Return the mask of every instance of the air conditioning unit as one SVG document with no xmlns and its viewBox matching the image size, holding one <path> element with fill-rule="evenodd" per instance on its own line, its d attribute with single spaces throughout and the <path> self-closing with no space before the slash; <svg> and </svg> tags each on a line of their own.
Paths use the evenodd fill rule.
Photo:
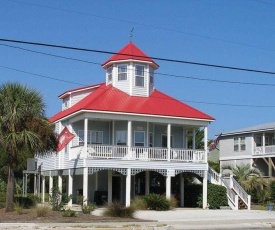
<svg viewBox="0 0 275 230">
<path fill-rule="evenodd" d="M 27 171 L 36 171 L 37 169 L 37 160 L 34 158 L 28 158 L 27 161 Z"/>
</svg>

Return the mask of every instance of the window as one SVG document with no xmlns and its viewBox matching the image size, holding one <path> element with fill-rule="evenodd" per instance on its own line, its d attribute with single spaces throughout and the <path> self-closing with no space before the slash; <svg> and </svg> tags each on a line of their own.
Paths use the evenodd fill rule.
<svg viewBox="0 0 275 230">
<path fill-rule="evenodd" d="M 94 144 L 103 144 L 103 131 L 92 131 L 91 134 L 91 143 Z"/>
<path fill-rule="evenodd" d="M 245 151 L 246 149 L 246 144 L 245 137 L 241 136 L 243 137 L 235 137 L 234 140 L 234 151 Z"/>
<path fill-rule="evenodd" d="M 84 145 L 84 130 L 79 130 L 78 133 L 79 141 L 79 145 Z"/>
<path fill-rule="evenodd" d="M 152 68 L 151 67 L 149 72 L 150 78 L 150 84 L 154 84 L 154 72 Z"/>
<path fill-rule="evenodd" d="M 118 81 L 125 80 L 127 80 L 127 65 L 118 65 Z"/>
<path fill-rule="evenodd" d="M 265 136 L 265 145 L 268 146 L 269 144 L 269 137 L 267 136 Z"/>
<path fill-rule="evenodd" d="M 135 145 L 136 146 L 144 146 L 145 144 L 145 132 L 143 131 L 135 131 L 134 135 Z"/>
<path fill-rule="evenodd" d="M 116 131 L 116 144 L 119 145 L 127 145 L 127 131 L 123 131 L 125 130 L 121 131 Z"/>
<path fill-rule="evenodd" d="M 112 80 L 112 75 L 113 67 L 109 67 L 107 70 L 107 79 L 110 83 Z"/>
<path fill-rule="evenodd" d="M 257 147 L 262 146 L 262 137 L 261 136 L 257 136 L 255 137 L 256 141 L 256 145 Z"/>
<path fill-rule="evenodd" d="M 137 86 L 144 87 L 144 66 L 140 65 L 136 65 L 135 70 L 135 85 Z"/>
</svg>

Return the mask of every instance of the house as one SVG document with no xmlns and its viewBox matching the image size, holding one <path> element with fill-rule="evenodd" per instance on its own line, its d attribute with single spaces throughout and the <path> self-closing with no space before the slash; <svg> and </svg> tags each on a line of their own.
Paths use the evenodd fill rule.
<svg viewBox="0 0 275 230">
<path fill-rule="evenodd" d="M 219 142 L 220 152 L 220 159 L 221 167 L 224 165 L 230 165 L 234 166 L 242 164 L 249 164 L 251 168 L 255 168 L 259 169 L 262 173 L 264 177 L 270 178 L 275 176 L 275 165 L 274 167 L 275 159 L 275 122 L 271 123 L 263 124 L 245 128 L 222 134 Z"/>
<path fill-rule="evenodd" d="M 110 202 L 117 200 L 129 207 L 131 199 L 136 195 L 154 192 L 164 194 L 169 199 L 173 194 L 175 189 L 180 194 L 181 206 L 184 206 L 184 175 L 189 173 L 202 177 L 203 187 L 203 207 L 207 208 L 207 176 L 208 172 L 207 155 L 207 132 L 209 123 L 215 120 L 214 118 L 155 89 L 155 78 L 154 73 L 159 65 L 131 42 L 101 65 L 106 71 L 106 82 L 92 85 L 85 87 L 69 90 L 58 96 L 62 101 L 62 110 L 49 119 L 55 126 L 56 133 L 60 134 L 60 151 L 51 153 L 45 156 L 37 156 L 35 160 L 41 180 L 42 198 L 43 202 L 46 185 L 50 192 L 56 179 L 59 188 L 62 189 L 62 181 L 66 180 L 66 193 L 73 197 L 69 205 L 76 201 L 76 197 L 81 194 L 84 198 L 84 203 L 89 201 L 99 203 L 105 201 Z M 195 149 L 195 143 L 196 137 L 194 132 L 199 128 L 204 129 L 204 149 Z M 188 149 L 187 138 L 192 136 L 192 146 Z M 72 140 L 66 139 L 70 135 Z M 175 183 L 175 177 L 179 182 Z M 24 174 L 28 175 L 29 171 Z"/>
</svg>

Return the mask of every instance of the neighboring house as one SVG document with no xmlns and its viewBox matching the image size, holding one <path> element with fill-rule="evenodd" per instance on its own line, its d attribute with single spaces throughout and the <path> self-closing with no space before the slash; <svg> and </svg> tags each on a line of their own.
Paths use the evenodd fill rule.
<svg viewBox="0 0 275 230">
<path fill-rule="evenodd" d="M 207 157 L 207 127 L 214 118 L 171 97 L 159 91 L 154 88 L 155 80 L 154 71 L 159 67 L 157 63 L 149 57 L 131 42 L 101 65 L 106 71 L 106 82 L 67 91 L 59 96 L 62 101 L 62 110 L 49 119 L 55 126 L 55 130 L 59 135 L 65 127 L 74 135 L 72 140 L 58 152 L 51 153 L 43 157 L 37 157 L 36 161 L 42 181 L 42 195 L 45 191 L 45 177 L 49 177 L 48 187 L 50 192 L 53 185 L 53 178 L 56 178 L 58 186 L 62 188 L 62 180 L 66 180 L 66 192 L 74 197 L 69 205 L 76 201 L 77 195 L 83 195 L 85 200 L 99 203 L 106 198 L 107 203 L 117 200 L 129 207 L 132 196 L 139 194 L 143 195 L 152 192 L 164 193 L 168 199 L 176 192 L 180 194 L 181 206 L 184 206 L 184 175 L 195 174 L 202 178 L 203 186 L 203 207 L 207 208 L 207 174 L 208 170 Z M 204 128 L 204 149 L 195 149 L 195 132 L 197 128 Z M 192 149 L 187 149 L 187 141 L 190 134 L 193 138 L 193 145 Z M 63 135 L 61 141 L 67 140 Z M 29 171 L 25 171 L 25 175 L 28 175 Z M 177 176 L 178 182 L 174 181 Z"/>
<path fill-rule="evenodd" d="M 257 168 L 261 171 L 264 177 L 268 177 L 270 178 L 275 176 L 275 165 L 274 167 L 275 159 L 275 122 L 274 122 L 241 129 L 234 131 L 222 134 L 219 142 L 220 152 L 220 159 L 221 167 L 224 165 L 230 165 L 234 166 L 242 164 L 248 164 L 252 167 Z"/>
</svg>

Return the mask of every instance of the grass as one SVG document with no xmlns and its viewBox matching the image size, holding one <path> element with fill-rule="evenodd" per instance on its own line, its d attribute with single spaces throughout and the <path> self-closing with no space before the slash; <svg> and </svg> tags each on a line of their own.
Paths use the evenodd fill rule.
<svg viewBox="0 0 275 230">
<path fill-rule="evenodd" d="M 37 217 L 43 217 L 47 216 L 47 215 L 49 212 L 49 207 L 42 205 L 38 206 L 37 206 L 35 210 L 36 212 Z"/>
<path fill-rule="evenodd" d="M 118 202 L 115 202 L 108 206 L 107 207 L 103 214 L 105 216 L 114 217 L 129 218 L 133 218 L 134 212 L 135 212 L 135 208 L 133 206 L 127 207 L 125 207 Z"/>
</svg>

